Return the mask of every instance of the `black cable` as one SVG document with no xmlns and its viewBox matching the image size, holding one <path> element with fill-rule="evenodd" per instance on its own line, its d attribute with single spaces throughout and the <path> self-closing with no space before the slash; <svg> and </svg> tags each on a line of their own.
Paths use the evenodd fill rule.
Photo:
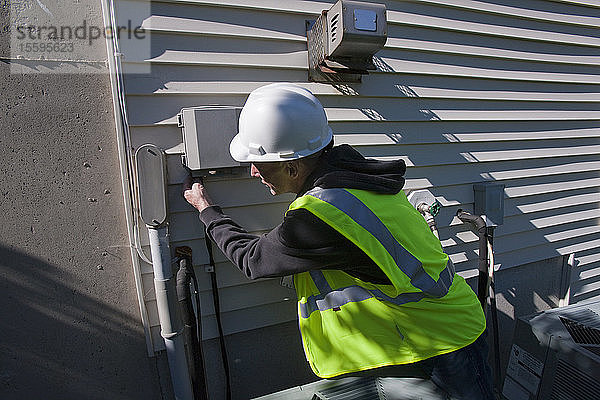
<svg viewBox="0 0 600 400">
<path fill-rule="evenodd" d="M 226 380 L 226 399 L 231 400 L 231 387 L 229 366 L 222 325 L 220 307 L 215 264 L 213 256 L 211 241 L 206 230 L 205 233 L 205 241 L 209 259 L 209 264 L 212 270 L 211 273 L 210 271 L 213 296 L 213 301 L 215 312 L 219 335 L 219 339 L 225 376 Z"/>
<path fill-rule="evenodd" d="M 493 272 L 494 272 L 494 265 L 490 265 L 491 278 L 490 283 L 490 293 L 489 293 L 491 313 L 493 329 L 493 345 L 495 369 L 496 374 L 495 379 L 497 383 L 496 387 L 498 392 L 501 382 L 500 360 L 499 337 L 499 327 L 497 311 L 496 296 L 495 280 Z M 494 233 L 492 227 L 488 227 L 486 233 L 487 239 L 489 240 L 490 246 L 493 246 Z"/>
<path fill-rule="evenodd" d="M 201 313 L 200 306 L 199 289 L 197 279 L 194 273 L 191 278 L 193 283 L 194 289 L 194 299 L 196 303 L 197 320 L 196 321 L 196 333 L 199 341 L 201 342 L 202 338 L 202 329 L 200 315 Z"/>
<path fill-rule="evenodd" d="M 208 400 L 208 394 L 206 382 L 206 374 L 201 340 L 202 336 L 200 313 L 201 315 L 197 282 L 192 264 L 191 251 L 190 247 L 181 247 L 176 249 L 176 254 L 180 255 L 179 262 L 179 270 L 177 273 L 177 295 L 181 313 L 184 324 L 184 336 L 186 344 L 186 356 L 191 377 L 194 395 L 194 400 Z M 195 311 L 192 302 L 192 296 L 190 290 L 190 282 L 194 282 L 194 291 L 196 303 L 196 309 Z"/>
</svg>

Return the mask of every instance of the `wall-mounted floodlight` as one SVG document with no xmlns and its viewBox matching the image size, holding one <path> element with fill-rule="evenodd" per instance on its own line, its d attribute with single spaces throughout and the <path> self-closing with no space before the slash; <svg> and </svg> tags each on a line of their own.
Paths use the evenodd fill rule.
<svg viewBox="0 0 600 400">
<path fill-rule="evenodd" d="M 315 21 L 307 21 L 307 29 L 309 68 L 309 80 L 320 82 L 360 82 L 361 76 L 376 68 L 372 58 L 375 53 L 384 47 L 387 37 L 386 5 L 346 0 L 339 0 L 328 10 L 324 10 L 319 18 Z"/>
</svg>

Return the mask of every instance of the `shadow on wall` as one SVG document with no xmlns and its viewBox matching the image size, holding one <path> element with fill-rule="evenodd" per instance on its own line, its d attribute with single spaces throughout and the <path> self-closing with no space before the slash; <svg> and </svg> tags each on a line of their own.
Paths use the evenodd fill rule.
<svg viewBox="0 0 600 400">
<path fill-rule="evenodd" d="M 16 399 L 107 399 L 160 398 L 160 389 L 158 379 L 147 378 L 156 375 L 156 359 L 149 359 L 145 353 L 144 337 L 139 321 L 102 302 L 87 295 L 77 288 L 82 286 L 72 274 L 42 260 L 13 249 L 0 245 L 0 292 L 3 296 L 0 308 L 0 328 L 3 337 L 0 343 L 0 398 L 5 400 Z"/>
</svg>

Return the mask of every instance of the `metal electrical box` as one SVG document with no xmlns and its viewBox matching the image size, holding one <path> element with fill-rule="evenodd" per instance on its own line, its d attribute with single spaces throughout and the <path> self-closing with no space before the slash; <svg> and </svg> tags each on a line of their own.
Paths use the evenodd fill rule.
<svg viewBox="0 0 600 400">
<path fill-rule="evenodd" d="M 498 226 L 503 224 L 504 210 L 504 191 L 505 185 L 492 182 L 486 182 L 474 184 L 474 214 L 484 216 L 488 226 Z"/>
<path fill-rule="evenodd" d="M 241 107 L 225 106 L 201 106 L 197 107 L 183 108 L 178 115 L 178 124 L 182 129 L 185 154 L 182 157 L 182 163 L 192 171 L 202 171 L 217 170 L 225 168 L 239 167 L 240 163 L 234 160 L 229 153 L 229 144 L 238 131 L 238 123 Z"/>
</svg>

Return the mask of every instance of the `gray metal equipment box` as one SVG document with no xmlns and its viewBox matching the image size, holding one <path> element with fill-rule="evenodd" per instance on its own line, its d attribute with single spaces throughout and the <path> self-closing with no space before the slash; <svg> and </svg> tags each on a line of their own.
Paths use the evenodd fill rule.
<svg viewBox="0 0 600 400">
<path fill-rule="evenodd" d="M 594 300 L 545 311 L 541 313 L 522 317 L 517 320 L 514 332 L 514 339 L 507 367 L 507 371 L 502 391 L 505 400 L 546 400 L 550 399 L 581 400 L 600 399 L 600 301 Z"/>
<path fill-rule="evenodd" d="M 229 144 L 238 131 L 238 123 L 241 107 L 225 106 L 201 106 L 197 107 L 183 108 L 178 115 L 179 125 L 182 129 L 185 153 L 182 157 L 182 163 L 192 171 L 207 170 L 214 170 L 226 168 L 239 167 L 240 163 L 234 160 L 229 153 Z"/>
<path fill-rule="evenodd" d="M 387 36 L 386 7 L 382 4 L 378 4 L 344 0 L 339 0 L 327 13 L 328 44 L 327 57 L 334 59 L 338 57 L 352 57 L 356 56 L 363 57 L 371 56 L 381 49 L 386 42 Z"/>
</svg>

